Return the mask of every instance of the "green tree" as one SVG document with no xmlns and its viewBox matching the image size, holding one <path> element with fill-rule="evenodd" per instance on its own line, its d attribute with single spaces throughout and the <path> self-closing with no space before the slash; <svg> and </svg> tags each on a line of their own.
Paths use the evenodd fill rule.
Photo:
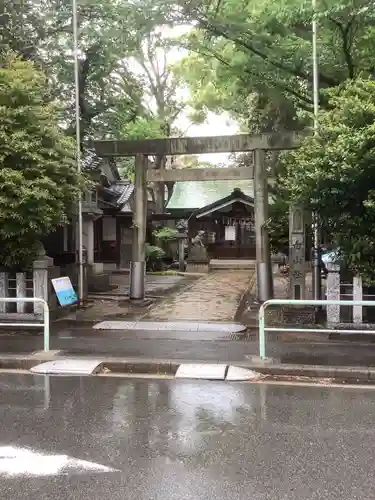
<svg viewBox="0 0 375 500">
<path fill-rule="evenodd" d="M 55 106 L 45 103 L 49 100 L 46 88 L 45 75 L 36 69 L 33 63 L 20 60 L 11 55 L 2 59 L 0 70 L 0 184 L 2 188 L 0 194 L 0 266 L 5 267 L 21 267 L 29 264 L 37 252 L 39 239 L 53 230 L 60 224 L 67 222 L 80 190 L 84 185 L 84 179 L 77 175 L 74 154 L 74 145 L 60 130 L 57 123 Z"/>
<path fill-rule="evenodd" d="M 278 175 L 278 185 L 282 195 L 292 203 L 300 203 L 307 209 L 318 213 L 331 241 L 339 247 L 344 261 L 352 271 L 358 271 L 367 278 L 375 281 L 375 169 L 375 81 L 358 79 L 348 82 L 328 91 L 326 95 L 329 107 L 319 115 L 319 126 L 317 134 L 304 140 L 299 149 L 284 155 Z"/>
<path fill-rule="evenodd" d="M 151 22 L 139 8 L 131 1 L 105 0 L 78 0 L 77 7 L 79 38 L 78 42 L 79 56 L 79 99 L 82 140 L 90 136 L 101 138 L 116 137 L 124 124 L 135 119 L 139 115 L 143 113 L 142 99 L 143 91 L 140 81 L 130 68 L 129 59 L 142 41 L 141 33 Z M 25 0 L 11 5 L 7 2 L 0 2 L 0 32 L 1 36 L 0 49 L 13 51 L 25 60 L 33 60 L 45 73 L 52 91 L 48 98 L 57 100 L 62 104 L 58 114 L 69 135 L 75 135 L 75 88 L 73 50 L 73 33 L 72 4 L 71 0 Z"/>
<path fill-rule="evenodd" d="M 187 34 L 182 41 L 192 52 L 182 63 L 180 70 L 188 82 L 197 108 L 201 110 L 226 110 L 242 121 L 245 130 L 253 132 L 300 128 L 306 125 L 306 112 L 312 113 L 312 65 L 311 22 L 313 13 L 310 0 L 286 0 L 280 3 L 269 0 L 242 2 L 235 0 L 224 0 L 213 2 L 192 0 L 185 5 L 184 12 L 187 19 L 195 20 L 196 29 Z M 364 0 L 328 0 L 318 3 L 319 48 L 319 77 L 321 92 L 321 105 L 326 105 L 324 89 L 336 86 L 348 79 L 372 74 L 374 70 L 373 58 L 375 38 L 374 33 L 375 9 Z"/>
<path fill-rule="evenodd" d="M 24 0 L 21 2 L 11 2 L 0 0 L 0 52 L 7 52 L 12 51 L 26 60 L 31 60 L 41 62 L 39 49 L 43 43 L 54 30 L 54 26 L 52 26 L 46 21 L 50 7 L 50 0 Z"/>
<path fill-rule="evenodd" d="M 171 71 L 171 39 L 159 28 L 150 32 L 146 32 L 139 49 L 134 56 L 142 72 L 143 87 L 145 91 L 144 96 L 144 101 L 148 114 L 149 129 L 145 131 L 145 138 L 164 138 L 180 134 L 175 125 L 176 121 L 186 106 L 186 100 L 181 93 L 181 79 Z M 164 212 L 165 207 L 173 193 L 174 183 L 153 183 L 153 194 L 156 211 L 160 213 Z M 168 166 L 167 159 L 164 155 L 153 158 L 153 168 L 157 170 Z M 139 134 L 139 129 L 134 127 L 138 122 L 130 124 L 128 128 L 133 129 L 133 136 L 136 129 Z M 169 159 L 171 165 L 174 159 Z"/>
<path fill-rule="evenodd" d="M 165 138 L 181 134 L 176 125 L 176 121 L 187 106 L 186 97 L 183 91 L 181 78 L 171 71 L 173 55 L 171 51 L 173 47 L 171 36 L 166 27 L 162 27 L 151 30 L 145 29 L 142 40 L 138 48 L 134 51 L 133 55 L 138 77 L 144 90 L 142 103 L 145 111 L 132 121 L 126 122 L 121 131 L 121 136 L 131 139 L 140 139 Z M 154 183 L 150 188 L 150 192 L 153 198 L 157 212 L 162 213 L 173 192 L 174 182 L 167 183 Z M 158 169 L 163 168 L 173 168 L 175 164 L 175 158 L 160 157 L 151 158 L 153 168 Z M 121 170 L 123 175 L 132 176 L 134 165 L 134 160 L 121 161 Z"/>
<path fill-rule="evenodd" d="M 304 129 L 312 125 L 312 40 L 311 23 L 313 15 L 311 0 L 286 0 L 280 3 L 269 0 L 242 2 L 235 0 L 223 0 L 211 3 L 204 0 L 195 0 L 188 3 L 183 10 L 184 16 L 195 21 L 195 28 L 180 41 L 191 51 L 176 70 L 187 80 L 197 112 L 204 115 L 209 111 L 227 111 L 241 123 L 244 132 L 256 133 Z M 364 0 L 326 0 L 317 4 L 320 99 L 320 106 L 326 109 L 329 104 L 327 89 L 337 87 L 347 80 L 374 75 L 375 8 Z M 269 232 L 274 248 L 283 249 L 288 237 L 288 206 L 281 186 L 276 186 L 274 206 L 270 208 Z"/>
<path fill-rule="evenodd" d="M 143 91 L 139 80 L 129 66 L 129 58 L 141 42 L 139 34 L 146 22 L 136 9 L 131 1 L 120 2 L 116 0 L 79 0 L 77 8 L 78 26 L 79 71 L 78 80 L 82 140 L 90 136 L 100 138 L 116 137 L 124 123 L 134 120 L 142 111 L 142 99 Z M 55 89 L 56 99 L 64 95 L 65 113 L 63 119 L 68 122 L 67 133 L 73 136 L 75 131 L 74 102 L 75 95 L 74 76 L 74 64 L 72 52 L 72 8 L 70 0 L 51 0 L 50 21 L 56 28 L 56 32 L 43 45 L 46 70 Z"/>
</svg>

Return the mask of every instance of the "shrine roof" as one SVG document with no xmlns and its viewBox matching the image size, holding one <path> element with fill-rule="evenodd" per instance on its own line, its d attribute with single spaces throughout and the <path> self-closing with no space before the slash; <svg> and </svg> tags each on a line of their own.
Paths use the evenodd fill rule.
<svg viewBox="0 0 375 500">
<path fill-rule="evenodd" d="M 233 181 L 223 180 L 215 180 L 213 181 L 206 181 L 176 182 L 173 194 L 167 206 L 167 209 L 199 209 L 213 204 L 230 196 L 234 190 L 239 189 L 246 197 L 254 198 L 254 187 L 253 180 L 237 180 Z"/>
</svg>

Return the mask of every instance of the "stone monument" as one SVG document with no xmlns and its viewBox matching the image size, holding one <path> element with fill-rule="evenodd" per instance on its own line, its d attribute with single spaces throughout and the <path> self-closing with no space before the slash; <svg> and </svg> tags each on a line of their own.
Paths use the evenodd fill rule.
<svg viewBox="0 0 375 500">
<path fill-rule="evenodd" d="M 191 243 L 189 251 L 188 260 L 188 266 L 189 270 L 199 272 L 204 272 L 208 271 L 208 257 L 207 250 L 203 242 L 205 231 L 203 230 L 199 230 L 196 235 L 196 236 L 191 239 Z"/>
</svg>

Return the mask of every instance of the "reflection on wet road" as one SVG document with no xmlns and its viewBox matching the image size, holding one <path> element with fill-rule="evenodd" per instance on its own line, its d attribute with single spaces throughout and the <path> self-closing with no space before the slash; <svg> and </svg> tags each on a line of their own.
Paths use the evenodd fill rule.
<svg viewBox="0 0 375 500">
<path fill-rule="evenodd" d="M 49 378 L 25 375 L 0 376 L 0 479 L 3 499 L 53 500 L 228 500 L 348 500 L 373 498 L 375 449 L 374 445 L 375 391 L 355 389 L 277 386 L 184 381 L 133 380 L 114 378 Z M 42 463 L 47 458 L 65 461 L 58 471 Z M 23 465 L 11 473 L 21 449 Z M 38 464 L 38 474 L 30 473 L 31 461 Z"/>
</svg>

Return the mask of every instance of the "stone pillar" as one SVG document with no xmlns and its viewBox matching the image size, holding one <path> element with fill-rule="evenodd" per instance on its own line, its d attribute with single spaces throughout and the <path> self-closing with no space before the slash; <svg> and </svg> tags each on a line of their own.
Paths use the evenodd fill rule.
<svg viewBox="0 0 375 500">
<path fill-rule="evenodd" d="M 332 263 L 328 263 L 327 267 L 328 273 L 326 282 L 327 288 L 327 300 L 340 300 L 340 266 Z M 327 305 L 327 323 L 333 326 L 336 324 L 340 323 L 340 305 Z"/>
<path fill-rule="evenodd" d="M 363 299 L 363 285 L 361 276 L 357 275 L 353 277 L 353 300 L 356 301 L 362 301 Z M 359 324 L 363 323 L 363 306 L 353 306 L 353 322 L 357 324 Z"/>
<path fill-rule="evenodd" d="M 184 241 L 185 243 L 185 238 L 184 236 L 180 236 L 178 243 L 178 247 L 179 265 L 179 270 L 180 272 L 184 272 L 185 270 L 185 246 Z"/>
<path fill-rule="evenodd" d="M 41 298 L 48 302 L 49 298 L 49 277 L 48 268 L 53 265 L 53 259 L 49 257 L 44 255 L 39 257 L 33 264 L 33 281 L 34 297 Z M 43 305 L 40 303 L 34 303 L 34 314 L 43 314 Z"/>
<path fill-rule="evenodd" d="M 188 235 L 187 229 L 188 225 L 187 221 L 183 220 L 179 220 L 176 225 L 176 229 L 179 231 L 178 240 L 178 249 L 179 267 L 179 271 L 184 273 L 185 269 L 185 242 Z"/>
<path fill-rule="evenodd" d="M 69 234 L 68 225 L 66 224 L 64 224 L 63 229 L 63 251 L 66 252 L 70 251 L 69 244 Z"/>
<path fill-rule="evenodd" d="M 85 218 L 83 219 L 82 236 L 82 242 L 85 252 L 86 250 L 86 255 L 87 263 L 91 265 L 94 261 L 94 221 L 91 219 Z M 78 234 L 79 229 L 77 224 L 76 229 L 76 240 L 78 243 L 79 237 L 78 239 Z M 78 253 L 78 246 L 77 251 Z"/>
<path fill-rule="evenodd" d="M 146 268 L 145 263 L 146 221 L 147 223 L 147 190 L 146 177 L 148 161 L 146 155 L 138 154 L 135 160 L 135 191 L 135 212 L 133 218 L 133 232 L 132 255 L 132 260 L 130 270 L 130 299 L 143 299 L 145 291 L 145 272 Z"/>
<path fill-rule="evenodd" d="M 8 273 L 4 272 L 0 272 L 0 297 L 5 298 L 9 297 L 8 277 Z M 7 303 L 0 301 L 0 314 L 5 314 L 8 310 L 8 303 Z"/>
<path fill-rule="evenodd" d="M 87 251 L 87 264 L 91 266 L 94 262 L 94 221 L 91 219 L 84 221 L 84 231 L 86 238 L 85 246 Z"/>
<path fill-rule="evenodd" d="M 305 277 L 306 268 L 305 257 L 305 234 L 304 213 L 303 208 L 294 206 L 295 207 L 290 207 L 289 216 L 289 265 L 290 287 L 290 297 L 293 299 L 305 299 L 306 290 Z"/>
<path fill-rule="evenodd" d="M 155 183 L 155 207 L 156 213 L 164 213 L 165 203 L 165 187 L 164 182 L 157 182 L 159 183 Z M 166 162 L 166 157 L 164 156 L 158 156 L 160 157 L 156 157 L 156 164 L 160 166 L 159 167 L 161 171 L 165 170 Z"/>
<path fill-rule="evenodd" d="M 132 244 L 132 228 L 120 226 L 120 268 L 124 269 L 129 267 L 129 263 L 131 262 Z"/>
<path fill-rule="evenodd" d="M 19 298 L 26 298 L 27 295 L 26 290 L 26 273 L 16 273 L 16 297 Z M 17 309 L 17 313 L 25 313 L 26 311 L 26 303 L 24 302 L 17 302 L 16 305 Z"/>
<path fill-rule="evenodd" d="M 313 270 L 312 276 L 313 292 L 313 298 L 318 301 L 321 297 L 321 276 L 320 259 L 321 251 L 320 247 L 321 235 L 319 218 L 317 213 L 313 213 L 312 216 L 313 222 L 312 226 L 313 232 L 313 252 L 312 256 Z"/>
<path fill-rule="evenodd" d="M 254 153 L 254 196 L 256 247 L 257 294 L 257 298 L 261 303 L 273 297 L 273 282 L 271 260 L 269 247 L 268 232 L 265 225 L 268 218 L 268 177 L 265 159 L 265 150 L 256 150 Z"/>
</svg>

